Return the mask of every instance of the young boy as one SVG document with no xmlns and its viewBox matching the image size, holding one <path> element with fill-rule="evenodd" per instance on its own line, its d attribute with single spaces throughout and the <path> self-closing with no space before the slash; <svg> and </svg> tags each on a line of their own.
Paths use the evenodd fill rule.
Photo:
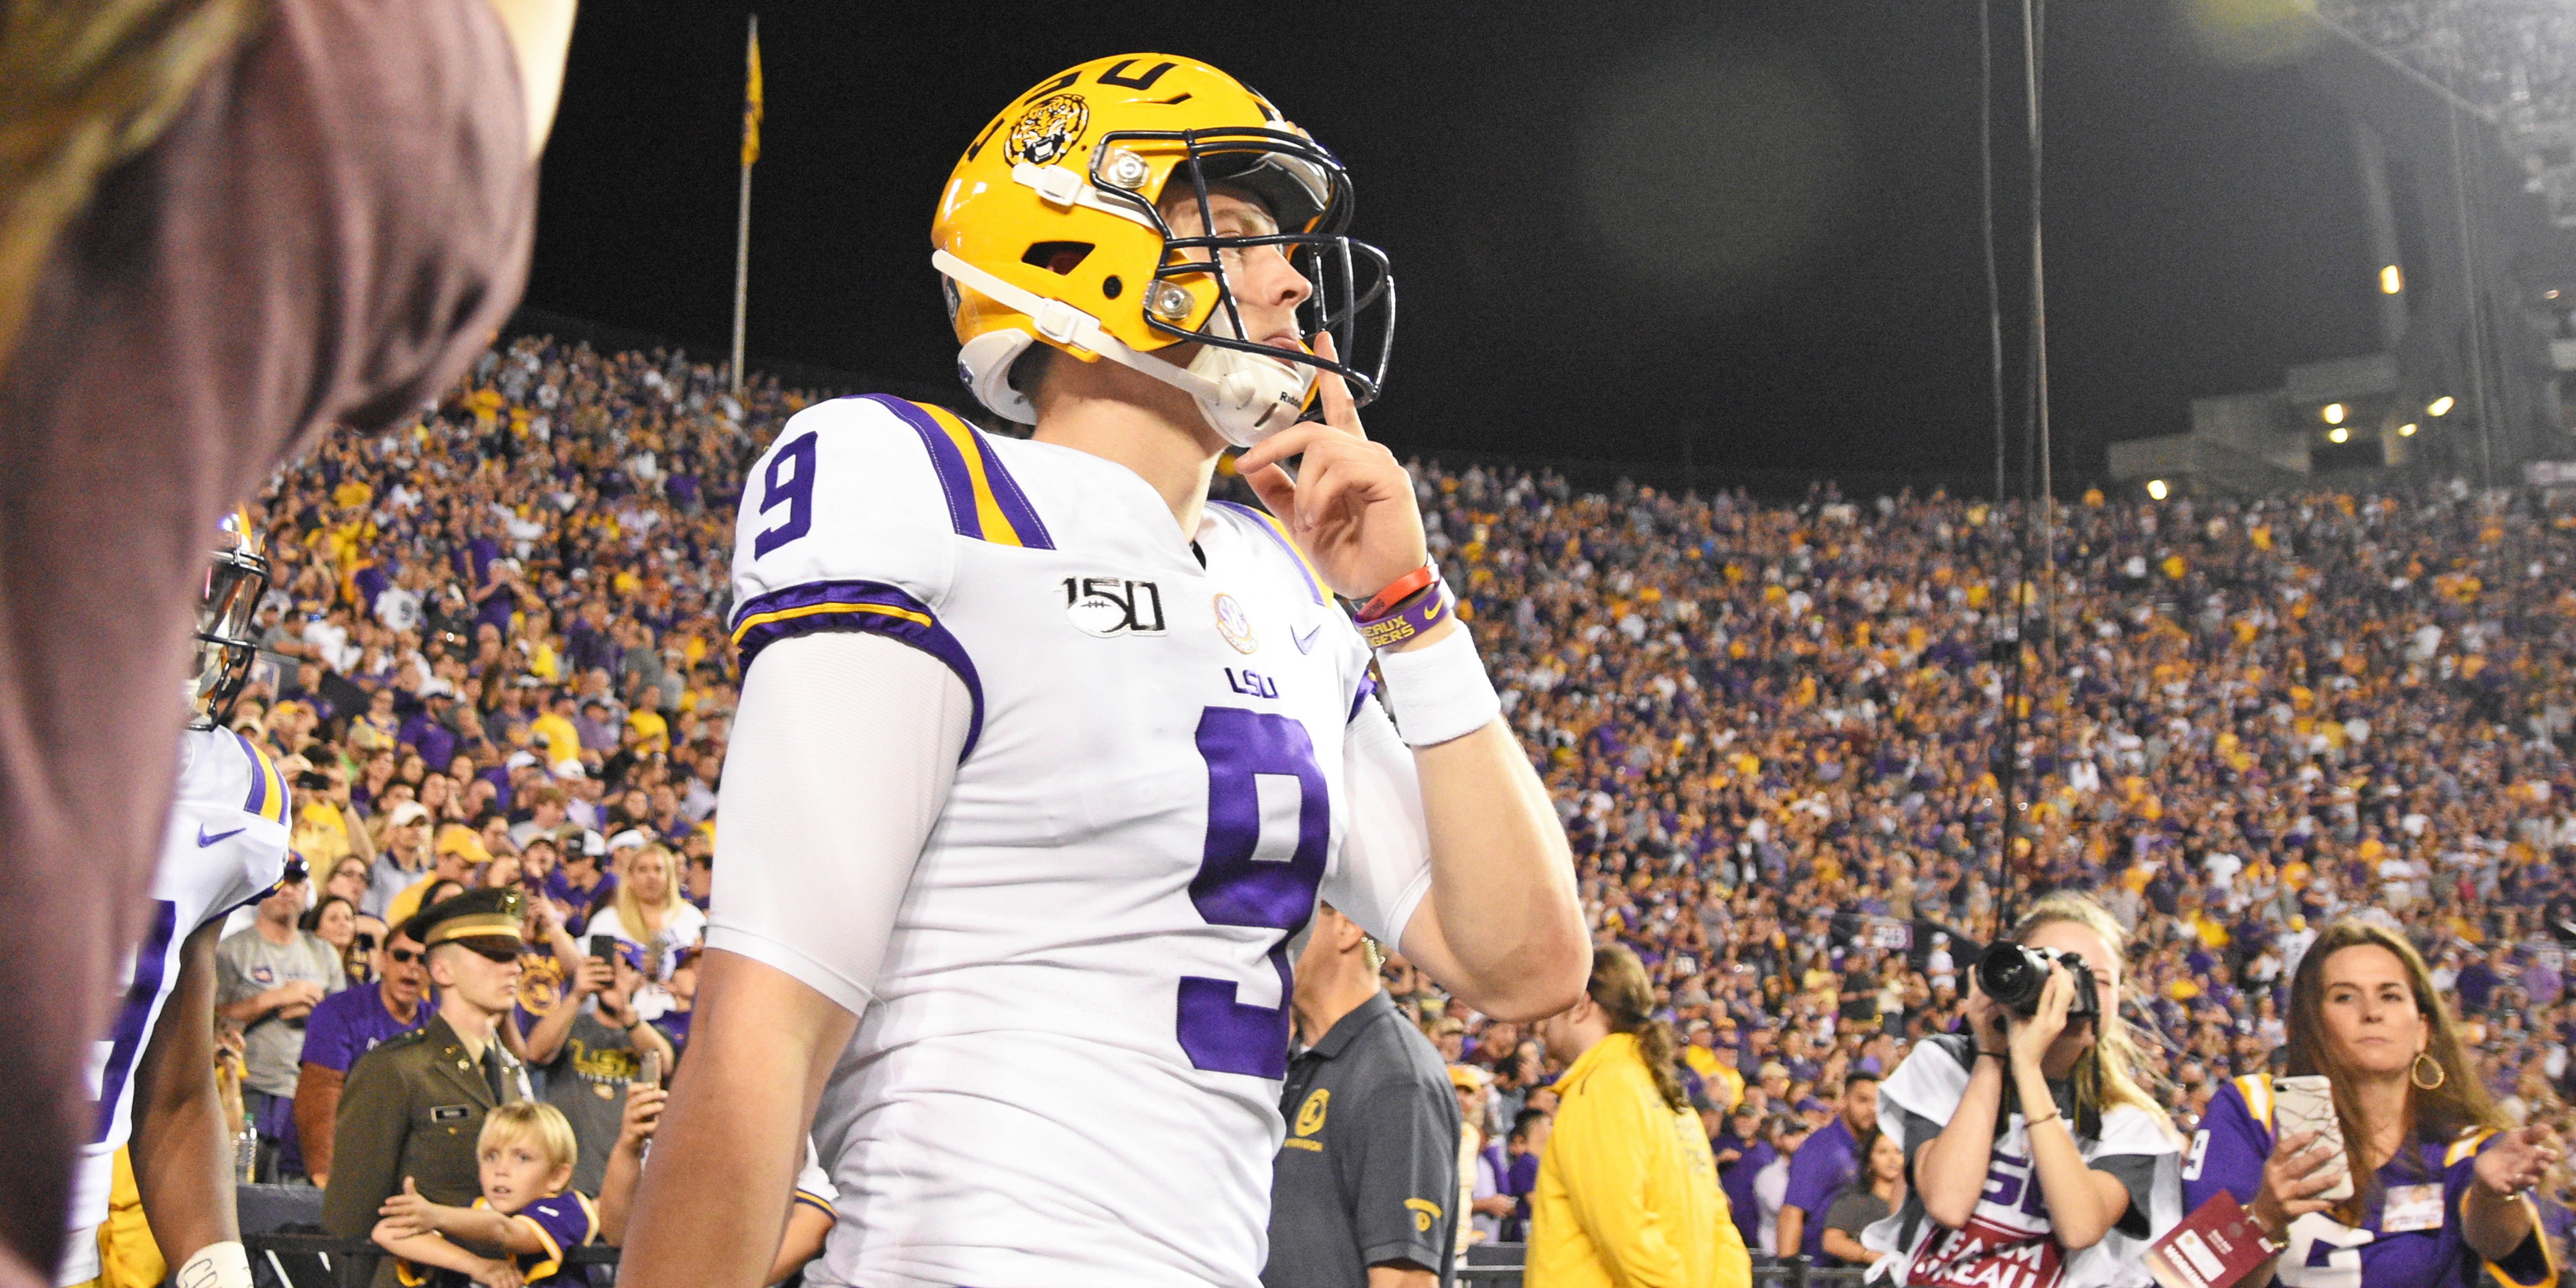
<svg viewBox="0 0 2576 1288">
<path fill-rule="evenodd" d="M 560 1275 L 564 1249 L 589 1243 L 599 1233 L 598 1213 L 589 1197 L 567 1190 L 578 1152 L 570 1122 L 551 1104 L 521 1101 L 501 1105 L 488 1112 L 477 1142 L 482 1195 L 469 1209 L 442 1205 L 421 1198 L 406 1177 L 403 1192 L 386 1199 L 372 1241 L 401 1258 L 396 1269 L 405 1285 L 476 1285 L 493 1288 L 581 1283 L 579 1273 Z M 498 1255 L 486 1256 L 475 1249 L 494 1249 Z"/>
</svg>

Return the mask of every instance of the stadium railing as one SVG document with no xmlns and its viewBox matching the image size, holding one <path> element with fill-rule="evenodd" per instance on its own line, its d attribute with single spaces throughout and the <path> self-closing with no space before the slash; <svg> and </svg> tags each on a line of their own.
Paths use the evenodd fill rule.
<svg viewBox="0 0 2576 1288">
<path fill-rule="evenodd" d="M 321 1191 L 310 1186 L 242 1185 L 236 1191 L 243 1240 L 260 1284 L 274 1288 L 364 1288 L 383 1252 L 365 1239 L 338 1239 L 318 1231 Z M 1764 1256 L 1755 1258 L 1750 1288 L 1863 1288 L 1865 1272 L 1856 1268 L 1819 1268 L 1802 1256 L 1781 1261 Z M 1524 1243 L 1498 1243 L 1471 1247 L 1466 1264 L 1456 1271 L 1456 1283 L 1465 1288 L 1521 1288 L 1526 1254 Z M 620 1250 L 611 1246 L 595 1244 L 566 1250 L 567 1264 L 616 1266 Z"/>
</svg>

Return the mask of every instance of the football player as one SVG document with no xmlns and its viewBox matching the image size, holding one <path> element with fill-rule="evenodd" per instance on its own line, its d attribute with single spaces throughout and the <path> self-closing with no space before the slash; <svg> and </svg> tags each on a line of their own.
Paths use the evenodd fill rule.
<svg viewBox="0 0 2576 1288">
<path fill-rule="evenodd" d="M 224 519 L 198 607 L 196 673 L 186 682 L 194 715 L 181 741 L 177 787 L 154 883 L 147 931 L 125 974 L 121 1003 L 109 1034 L 96 1044 L 90 1086 L 99 1109 L 94 1136 L 79 1153 L 73 1178 L 68 1235 L 55 1283 L 85 1285 L 101 1275 L 96 1228 L 107 1215 L 115 1152 L 126 1148 L 153 1237 L 186 1288 L 248 1288 L 252 1282 L 235 1215 L 231 1152 L 214 1076 L 215 947 L 229 913 L 265 897 L 285 878 L 290 862 L 288 785 L 266 755 L 222 724 L 247 680 L 258 647 L 247 631 L 269 578 L 245 517 L 238 512 Z"/>
<path fill-rule="evenodd" d="M 974 138 L 939 200 L 933 233 L 969 388 L 995 414 L 1035 425 L 1033 441 L 988 437 L 945 409 L 879 395 L 839 400 L 800 413 L 755 467 L 739 519 L 733 636 L 747 674 L 723 780 L 716 886 L 692 1043 L 642 1188 L 626 1274 L 638 1288 L 754 1283 L 768 1266 L 809 1117 L 841 1196 L 838 1225 L 807 1281 L 820 1284 L 1255 1285 L 1261 1268 L 1289 1027 L 1289 952 L 1322 895 L 1483 1013 L 1530 1020 L 1578 999 L 1590 959 L 1563 832 L 1428 555 L 1409 475 L 1357 419 L 1383 376 L 1393 298 L 1383 255 L 1347 237 L 1351 180 L 1332 156 L 1231 75 L 1184 58 L 1139 53 L 1075 66 L 1019 98 Z M 1208 500 L 1209 480 L 1229 445 L 1269 512 Z"/>
</svg>

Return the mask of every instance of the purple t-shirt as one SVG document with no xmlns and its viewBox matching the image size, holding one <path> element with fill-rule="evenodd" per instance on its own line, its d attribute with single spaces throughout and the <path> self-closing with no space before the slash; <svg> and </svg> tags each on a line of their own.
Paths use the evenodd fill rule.
<svg viewBox="0 0 2576 1288">
<path fill-rule="evenodd" d="M 2411 1167 L 2403 1155 L 2378 1170 L 2379 1193 L 2369 1202 L 2359 1229 L 2343 1226 L 2326 1213 L 2311 1214 L 2291 1224 L 2276 1280 L 2287 1288 L 2378 1288 L 2474 1284 L 2482 1281 L 2481 1258 L 2462 1238 L 2462 1203 L 2473 1181 L 2475 1157 L 2498 1138 L 2479 1134 L 2452 1144 L 2420 1144 L 2420 1163 Z M 2234 1080 L 2214 1097 L 2184 1163 L 2184 1210 L 2193 1211 L 2223 1189 L 2249 1205 L 2256 1194 L 2275 1139 L 2269 1125 L 2251 1114 L 2241 1080 Z M 2381 1228 L 2391 1201 L 2439 1192 L 2440 1222 L 2434 1228 L 2391 1231 Z M 2507 1282 L 2530 1288 L 2550 1278 L 2536 1234 L 2498 1266 Z"/>
<path fill-rule="evenodd" d="M 1757 1175 L 1777 1158 L 1776 1148 L 1767 1141 L 1757 1140 L 1746 1146 L 1743 1156 L 1721 1177 L 1721 1187 L 1728 1199 L 1732 1217 L 1748 1248 L 1759 1248 L 1760 1204 L 1754 1188 Z"/>
<path fill-rule="evenodd" d="M 1782 1207 L 1796 1207 L 1806 1214 L 1800 1251 L 1822 1262 L 1824 1217 L 1834 1197 L 1852 1182 L 1858 1171 L 1857 1140 L 1840 1116 L 1812 1134 L 1792 1157 Z"/>
<path fill-rule="evenodd" d="M 300 1061 L 345 1074 L 359 1058 L 382 1043 L 425 1026 L 436 1011 L 425 1000 L 416 1006 L 413 1023 L 405 1024 L 391 1015 L 382 999 L 382 981 L 337 992 L 314 1007 L 307 1020 Z"/>
</svg>

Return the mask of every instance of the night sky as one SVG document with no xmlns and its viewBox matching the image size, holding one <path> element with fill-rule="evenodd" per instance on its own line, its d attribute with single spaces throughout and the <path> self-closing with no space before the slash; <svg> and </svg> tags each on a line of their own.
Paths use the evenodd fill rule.
<svg viewBox="0 0 2576 1288">
<path fill-rule="evenodd" d="M 754 188 L 749 352 L 953 390 L 953 348 L 927 252 L 931 204 L 958 154 L 992 113 L 1052 71 L 1101 54 L 1152 51 L 1204 58 L 1258 88 L 1350 165 L 1358 191 L 1356 233 L 1392 256 L 1404 306 L 1388 388 L 1365 416 L 1374 435 L 1408 450 L 1635 462 L 1671 478 L 1687 451 L 1695 481 L 1781 488 L 1813 475 L 1873 488 L 1910 480 L 1991 486 L 1994 453 L 1979 212 L 1977 6 L 1970 0 L 1692 5 L 1600 3 L 1463 7 L 1080 5 L 872 5 L 768 2 L 760 6 L 768 117 Z M 2208 56 L 2166 0 L 2054 6 L 2044 39 L 2050 376 L 2060 491 L 2099 475 L 2107 441 L 2186 430 L 2190 397 L 2277 385 L 2282 366 L 2375 348 L 2369 263 L 2347 125 L 2295 64 Z M 730 328 L 744 13 L 750 5 L 585 5 L 543 183 L 530 307 L 676 338 L 719 357 Z M 2029 240 L 2018 2 L 1995 3 L 1997 210 L 2011 405 L 2018 424 Z"/>
</svg>

